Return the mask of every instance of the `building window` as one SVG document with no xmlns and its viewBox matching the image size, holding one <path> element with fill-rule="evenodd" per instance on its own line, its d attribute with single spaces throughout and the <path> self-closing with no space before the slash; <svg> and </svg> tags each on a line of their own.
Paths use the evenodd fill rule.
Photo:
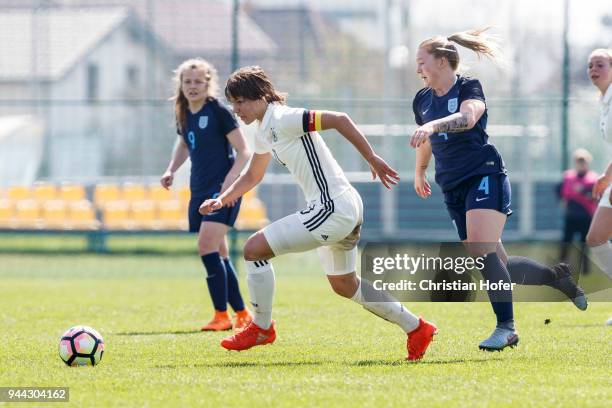
<svg viewBox="0 0 612 408">
<path fill-rule="evenodd" d="M 128 88 L 139 85 L 139 71 L 137 66 L 133 65 L 128 65 L 126 69 L 126 78 L 127 80 L 126 85 Z"/>
<path fill-rule="evenodd" d="M 99 67 L 94 64 L 89 64 L 87 67 L 87 99 L 92 100 L 97 100 L 99 97 Z"/>
</svg>

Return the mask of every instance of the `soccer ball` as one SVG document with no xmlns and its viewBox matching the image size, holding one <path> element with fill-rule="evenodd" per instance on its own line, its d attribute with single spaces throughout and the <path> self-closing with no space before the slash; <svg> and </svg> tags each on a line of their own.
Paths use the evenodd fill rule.
<svg viewBox="0 0 612 408">
<path fill-rule="evenodd" d="M 104 351 L 104 342 L 102 336 L 93 328 L 86 326 L 75 326 L 66 331 L 61 337 L 59 345 L 59 354 L 61 359 L 69 366 L 96 365 L 101 361 Z"/>
</svg>

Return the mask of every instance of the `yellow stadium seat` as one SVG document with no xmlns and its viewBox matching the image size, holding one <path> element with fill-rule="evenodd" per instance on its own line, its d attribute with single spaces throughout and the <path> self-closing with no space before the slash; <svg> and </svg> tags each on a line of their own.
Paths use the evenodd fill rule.
<svg viewBox="0 0 612 408">
<path fill-rule="evenodd" d="M 259 199 L 253 196 L 250 197 L 246 196 L 243 199 L 238 217 L 236 221 L 236 229 L 259 229 L 269 223 L 264 205 Z"/>
<path fill-rule="evenodd" d="M 129 218 L 129 203 L 124 200 L 119 200 L 115 201 L 110 201 L 105 203 L 103 209 L 103 222 L 106 229 L 111 230 L 122 230 L 131 229 L 133 225 L 132 221 Z"/>
<path fill-rule="evenodd" d="M 253 188 L 243 195 L 243 201 L 248 200 L 255 198 L 257 198 L 257 189 L 255 188 Z"/>
<path fill-rule="evenodd" d="M 48 200 L 53 200 L 57 198 L 57 188 L 54 184 L 46 183 L 36 183 L 32 190 L 32 198 L 40 202 Z"/>
<path fill-rule="evenodd" d="M 236 222 L 236 228 L 244 230 L 256 230 L 261 228 L 265 226 L 269 221 L 266 216 L 265 210 L 260 207 L 248 207 L 244 208 L 242 206 L 238 218 Z"/>
<path fill-rule="evenodd" d="M 140 184 L 132 183 L 126 183 L 123 187 L 122 195 L 121 199 L 132 202 L 135 201 L 141 201 L 146 199 L 146 191 L 144 186 Z"/>
<path fill-rule="evenodd" d="M 81 200 L 79 201 L 69 202 L 69 224 L 71 228 L 82 230 L 94 230 L 99 228 L 99 221 L 97 220 L 95 210 L 91 202 L 87 200 Z"/>
<path fill-rule="evenodd" d="M 170 230 L 187 230 L 187 214 L 183 210 L 181 203 L 177 200 L 169 200 L 167 201 L 163 201 L 158 203 L 159 224 L 160 228 Z"/>
<path fill-rule="evenodd" d="M 116 201 L 120 200 L 120 190 L 117 184 L 97 184 L 94 190 L 94 202 L 95 206 L 99 208 L 103 208 L 106 203 L 112 201 Z"/>
<path fill-rule="evenodd" d="M 66 229 L 69 227 L 67 205 L 63 200 L 48 200 L 41 203 L 42 211 L 42 220 L 45 229 Z"/>
<path fill-rule="evenodd" d="M 86 199 L 86 191 L 84 185 L 74 184 L 64 184 L 60 188 L 59 198 L 66 201 L 78 201 Z"/>
<path fill-rule="evenodd" d="M 15 216 L 16 220 L 16 227 L 26 229 L 37 229 L 42 228 L 42 221 L 40 211 L 40 204 L 35 200 L 28 199 L 17 201 L 16 206 Z"/>
<path fill-rule="evenodd" d="M 145 229 L 143 230 L 155 229 L 158 227 L 159 223 L 156 217 L 155 206 L 153 201 L 149 200 L 144 200 L 140 201 L 135 201 L 131 203 L 131 219 L 133 222 L 133 228 L 138 229 Z"/>
<path fill-rule="evenodd" d="M 148 194 L 148 199 L 155 201 L 165 201 L 173 199 L 173 192 L 164 188 L 160 185 L 154 185 L 149 187 Z"/>
<path fill-rule="evenodd" d="M 186 208 L 190 200 L 191 196 L 191 192 L 189 186 L 184 185 L 178 189 L 178 194 L 179 202 L 180 200 L 182 206 Z"/>
<path fill-rule="evenodd" d="M 15 208 L 14 202 L 8 199 L 0 198 L 0 229 L 7 229 L 15 227 Z"/>
<path fill-rule="evenodd" d="M 23 186 L 12 186 L 8 188 L 7 193 L 7 198 L 8 198 L 14 201 L 23 200 L 25 200 L 31 198 L 30 191 L 29 187 Z"/>
</svg>

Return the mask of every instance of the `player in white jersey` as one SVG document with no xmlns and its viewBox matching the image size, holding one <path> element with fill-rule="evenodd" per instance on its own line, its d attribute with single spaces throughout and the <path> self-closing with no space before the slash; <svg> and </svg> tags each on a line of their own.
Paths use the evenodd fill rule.
<svg viewBox="0 0 612 408">
<path fill-rule="evenodd" d="M 600 124 L 601 134 L 604 140 L 607 167 L 605 171 L 599 178 L 593 190 L 594 197 L 600 200 L 598 207 L 593 217 L 586 241 L 594 255 L 594 259 L 598 266 L 612 279 L 612 245 L 610 241 L 612 234 L 612 112 L 612 49 L 596 49 L 589 56 L 587 73 L 592 82 L 601 93 L 600 106 L 601 111 Z M 612 317 L 607 321 L 607 325 L 612 325 Z"/>
<path fill-rule="evenodd" d="M 273 257 L 288 253 L 317 249 L 321 262 L 333 290 L 341 296 L 351 299 L 376 315 L 398 325 L 407 335 L 408 360 L 417 360 L 422 357 L 437 330 L 435 325 L 418 318 L 387 293 L 376 291 L 369 282 L 359 279 L 356 273 L 357 245 L 363 220 L 363 206 L 360 196 L 350 184 L 318 132 L 327 129 L 335 129 L 356 147 L 369 164 L 373 178 L 378 177 L 384 186 L 389 188 L 399 181 L 398 173 L 376 154 L 364 136 L 345 113 L 291 108 L 284 105 L 284 95 L 276 91 L 264 71 L 259 66 L 241 68 L 229 77 L 225 90 L 226 96 L 233 106 L 235 114 L 247 124 L 257 122 L 253 157 L 247 171 L 217 198 L 205 201 L 199 209 L 203 215 L 235 200 L 260 183 L 272 156 L 290 171 L 301 188 L 307 201 L 307 208 L 272 223 L 249 238 L 244 247 L 244 257 L 247 268 L 247 282 L 255 314 L 254 321 L 244 330 L 221 341 L 221 345 L 226 349 L 245 350 L 257 345 L 272 343 L 276 339 L 275 325 L 271 317 L 275 284 L 273 267 L 270 261 Z"/>
</svg>

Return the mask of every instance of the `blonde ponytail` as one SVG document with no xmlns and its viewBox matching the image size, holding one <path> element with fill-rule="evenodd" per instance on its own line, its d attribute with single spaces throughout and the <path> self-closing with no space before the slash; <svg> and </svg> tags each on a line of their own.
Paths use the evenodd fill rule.
<svg viewBox="0 0 612 408">
<path fill-rule="evenodd" d="M 474 51 L 479 57 L 483 55 L 495 62 L 499 61 L 501 57 L 501 52 L 498 44 L 494 37 L 484 34 L 490 27 L 484 27 L 486 28 L 468 30 L 455 33 L 447 37 L 437 36 L 424 41 L 418 47 L 424 49 L 430 54 L 434 55 L 435 58 L 446 58 L 453 70 L 458 70 L 460 59 L 457 48 L 453 43 Z"/>
</svg>

